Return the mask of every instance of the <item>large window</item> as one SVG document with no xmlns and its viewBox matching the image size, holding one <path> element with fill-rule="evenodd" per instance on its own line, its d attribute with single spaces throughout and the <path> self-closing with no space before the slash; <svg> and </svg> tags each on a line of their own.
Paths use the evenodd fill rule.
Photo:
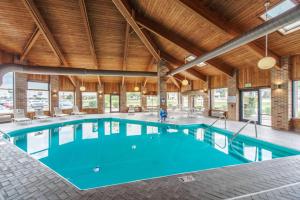
<svg viewBox="0 0 300 200">
<path fill-rule="evenodd" d="M 11 113 L 13 109 L 13 78 L 14 80 L 13 76 L 14 76 L 12 72 L 9 73 L 7 73 L 3 78 L 3 82 L 1 86 L 0 84 L 0 113 Z"/>
<path fill-rule="evenodd" d="M 167 92 L 167 106 L 170 107 L 177 107 L 179 103 L 178 92 Z"/>
<path fill-rule="evenodd" d="M 296 1 L 290 0 L 285 0 L 273 7 L 268 11 L 268 19 L 274 18 L 275 17 L 293 8 L 298 5 L 297 4 Z M 300 20 L 285 26 L 277 31 L 281 32 L 283 34 L 287 34 L 295 31 L 300 29 Z M 260 16 L 263 20 L 266 20 L 266 13 L 265 13 Z"/>
<path fill-rule="evenodd" d="M 219 110 L 227 111 L 227 103 L 228 93 L 228 89 L 226 88 L 221 88 L 217 89 L 213 89 L 212 92 L 212 109 Z"/>
<path fill-rule="evenodd" d="M 27 110 L 28 112 L 32 112 L 37 109 L 42 109 L 45 111 L 49 111 L 49 85 L 48 83 L 38 82 L 30 82 L 29 80 L 28 84 L 27 97 Z"/>
<path fill-rule="evenodd" d="M 189 107 L 189 96 L 182 96 L 182 109 L 188 109 Z"/>
<path fill-rule="evenodd" d="M 126 95 L 126 104 L 128 107 L 131 106 L 141 106 L 141 93 L 139 92 L 127 92 Z"/>
<path fill-rule="evenodd" d="M 153 95 L 147 95 L 147 100 L 146 98 L 147 102 L 147 106 L 148 108 L 150 107 L 154 108 L 152 107 L 157 107 L 158 103 L 157 100 L 157 96 Z"/>
<path fill-rule="evenodd" d="M 95 92 L 82 92 L 82 108 L 85 109 L 92 109 L 97 108 L 97 93 Z"/>
<path fill-rule="evenodd" d="M 295 118 L 300 118 L 300 81 L 294 81 L 293 84 L 293 114 Z"/>
<path fill-rule="evenodd" d="M 193 96 L 193 107 L 199 110 L 202 110 L 204 106 L 204 101 L 203 96 L 197 95 L 198 96 Z"/>
<path fill-rule="evenodd" d="M 72 109 L 74 105 L 74 92 L 66 91 L 60 91 L 59 94 L 59 107 L 62 109 Z"/>
</svg>

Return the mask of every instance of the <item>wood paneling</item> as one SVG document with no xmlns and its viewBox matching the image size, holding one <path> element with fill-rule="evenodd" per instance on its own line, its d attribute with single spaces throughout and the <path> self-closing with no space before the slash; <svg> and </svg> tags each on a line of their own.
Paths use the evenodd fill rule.
<svg viewBox="0 0 300 200">
<path fill-rule="evenodd" d="M 75 89 L 75 88 L 69 79 L 70 78 L 68 78 L 64 76 L 59 76 L 59 91 L 74 91 Z"/>
<path fill-rule="evenodd" d="M 82 84 L 86 87 L 86 90 L 84 91 L 89 92 L 97 92 L 97 87 L 98 83 L 87 82 Z"/>
<path fill-rule="evenodd" d="M 228 87 L 228 78 L 227 76 L 222 74 L 223 75 L 213 76 L 210 78 L 210 89 L 223 88 L 224 88 Z"/>
<path fill-rule="evenodd" d="M 291 76 L 292 80 L 300 80 L 300 55 L 295 55 L 297 56 L 293 56 L 291 59 L 292 67 L 292 71 Z"/>
<path fill-rule="evenodd" d="M 105 83 L 104 86 L 104 94 L 119 94 L 120 92 L 120 84 L 116 83 Z"/>
<path fill-rule="evenodd" d="M 168 83 L 167 84 L 167 92 L 179 92 L 179 90 L 174 84 Z"/>
<path fill-rule="evenodd" d="M 250 83 L 252 88 L 261 87 L 270 87 L 271 83 L 271 74 L 270 70 L 261 70 L 257 67 L 249 67 L 241 69 L 240 69 L 238 73 L 238 87 L 242 89 L 243 88 L 245 88 L 245 84 L 249 84 Z"/>
<path fill-rule="evenodd" d="M 49 82 L 49 76 L 47 75 L 33 74 L 28 74 L 27 78 L 29 82 L 30 81 L 36 81 L 45 82 Z"/>
<path fill-rule="evenodd" d="M 192 90 L 200 90 L 207 89 L 207 87 L 206 89 L 207 85 L 205 82 L 198 80 L 196 80 L 192 82 Z"/>
</svg>

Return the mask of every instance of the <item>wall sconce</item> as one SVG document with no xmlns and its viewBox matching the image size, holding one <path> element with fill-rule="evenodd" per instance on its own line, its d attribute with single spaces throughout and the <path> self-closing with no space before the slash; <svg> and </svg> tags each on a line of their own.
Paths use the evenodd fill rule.
<svg viewBox="0 0 300 200">
<path fill-rule="evenodd" d="M 53 90 L 52 91 L 52 97 L 56 98 L 58 95 L 56 94 L 59 92 L 55 89 Z"/>
<path fill-rule="evenodd" d="M 282 89 L 283 88 L 283 84 L 274 84 L 274 89 Z"/>
</svg>

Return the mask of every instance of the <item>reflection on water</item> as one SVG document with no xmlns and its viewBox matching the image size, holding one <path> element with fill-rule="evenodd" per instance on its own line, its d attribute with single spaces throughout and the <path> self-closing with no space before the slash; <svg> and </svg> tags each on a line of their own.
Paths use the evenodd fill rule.
<svg viewBox="0 0 300 200">
<path fill-rule="evenodd" d="M 103 119 L 101 120 L 91 120 L 83 123 L 73 124 L 41 130 L 19 134 L 19 136 L 12 137 L 12 141 L 20 148 L 35 158 L 44 163 L 77 186 L 83 189 L 131 181 L 141 179 L 192 171 L 257 161 L 261 161 L 296 154 L 279 148 L 274 148 L 265 144 L 260 143 L 238 137 L 229 145 L 230 135 L 221 131 L 205 130 L 201 125 L 197 126 L 180 126 L 157 123 L 151 123 L 110 119 Z M 96 175 L 94 170 L 98 169 Z"/>
</svg>

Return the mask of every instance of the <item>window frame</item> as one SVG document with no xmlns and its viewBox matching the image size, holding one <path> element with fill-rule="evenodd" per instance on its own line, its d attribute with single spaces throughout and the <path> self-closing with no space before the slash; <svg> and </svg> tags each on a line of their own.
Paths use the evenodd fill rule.
<svg viewBox="0 0 300 200">
<path fill-rule="evenodd" d="M 172 93 L 176 93 L 177 95 L 177 105 L 173 105 L 170 107 L 178 107 L 180 104 L 180 97 L 179 92 L 167 92 L 167 97 L 166 101 L 168 108 L 169 106 L 168 102 L 169 100 L 169 94 Z"/>
<path fill-rule="evenodd" d="M 98 97 L 97 92 L 93 92 L 85 91 L 86 92 L 81 92 L 81 105 L 82 109 L 98 109 Z M 95 94 L 96 103 L 96 107 L 84 107 L 83 104 L 83 94 L 87 94 L 85 93 Z"/>
<path fill-rule="evenodd" d="M 158 96 L 156 95 L 146 95 L 146 107 L 149 108 L 156 108 L 158 105 Z M 156 99 L 156 104 L 154 105 L 150 104 L 152 105 L 148 105 L 148 98 L 152 98 L 155 97 Z M 153 102 L 153 98 L 151 101 Z"/>
<path fill-rule="evenodd" d="M 223 87 L 221 88 L 217 88 L 211 89 L 210 96 L 210 104 L 211 110 L 227 111 L 228 111 L 228 89 L 227 87 Z M 219 90 L 221 89 L 225 89 L 227 90 L 227 94 L 226 101 L 227 101 L 226 108 L 225 110 L 221 109 L 218 109 L 214 107 L 214 101 L 212 101 L 216 99 L 211 97 L 214 97 L 214 92 L 215 90 Z"/>
<path fill-rule="evenodd" d="M 33 110 L 29 109 L 28 104 L 29 103 L 28 98 L 28 91 L 48 91 L 48 109 L 44 109 L 44 108 L 43 106 L 43 111 L 50 111 L 51 103 L 50 88 L 50 83 L 48 82 L 39 81 L 31 80 L 27 80 L 27 89 L 26 93 L 27 99 L 26 97 L 27 103 L 26 101 L 27 105 L 26 104 L 27 108 L 27 112 L 35 112 L 34 107 Z M 43 90 L 45 89 L 30 89 L 28 88 L 29 82 L 38 83 L 43 83 L 48 85 L 47 89 Z"/>
</svg>

